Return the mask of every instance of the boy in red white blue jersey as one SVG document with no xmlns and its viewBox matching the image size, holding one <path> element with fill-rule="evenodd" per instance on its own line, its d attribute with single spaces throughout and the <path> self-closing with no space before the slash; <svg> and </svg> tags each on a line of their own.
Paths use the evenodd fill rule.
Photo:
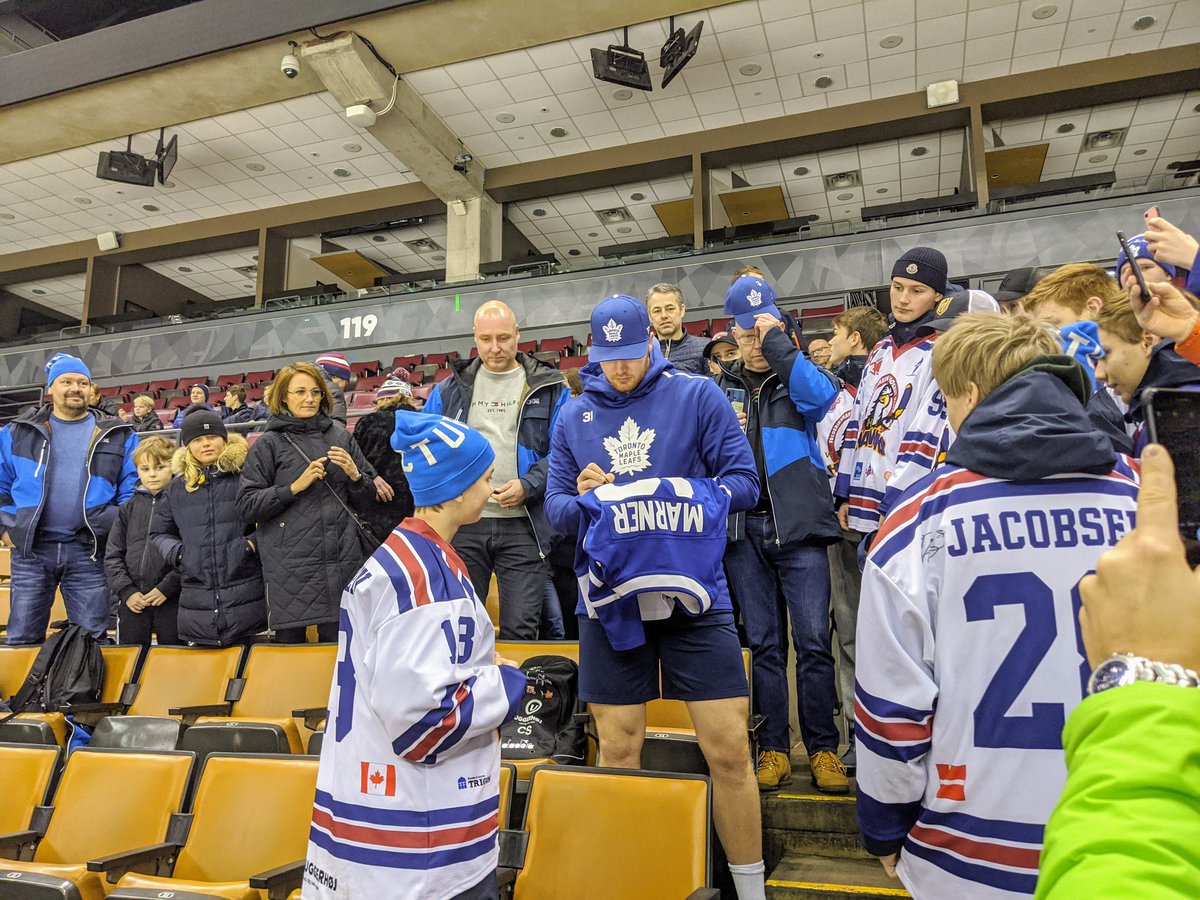
<svg viewBox="0 0 1200 900">
<path fill-rule="evenodd" d="M 429 414 L 409 412 L 398 415 L 391 445 L 401 454 L 417 510 L 388 536 L 344 590 L 341 608 L 339 650 L 319 771 L 303 890 L 305 899 L 386 897 L 401 900 L 475 900 L 495 896 L 499 792 L 499 726 L 514 716 L 527 684 L 523 672 L 496 656 L 493 624 L 450 540 L 459 525 L 477 520 L 490 496 L 494 453 L 485 438 L 462 423 Z"/>
<path fill-rule="evenodd" d="M 866 560 L 856 642 L 859 658 L 855 699 L 859 826 L 865 846 L 902 880 L 914 898 L 1011 898 L 1034 894 L 1044 828 L 1066 779 L 1061 733 L 1066 718 L 1082 698 L 1089 672 L 1078 629 L 1079 584 L 1103 552 L 1133 527 L 1138 485 L 1137 471 L 1088 420 L 1089 378 L 1077 361 L 1061 354 L 1053 336 L 1034 323 L 994 314 L 967 314 L 947 330 L 934 347 L 933 366 L 955 434 L 944 465 L 902 494 L 884 522 Z"/>
</svg>

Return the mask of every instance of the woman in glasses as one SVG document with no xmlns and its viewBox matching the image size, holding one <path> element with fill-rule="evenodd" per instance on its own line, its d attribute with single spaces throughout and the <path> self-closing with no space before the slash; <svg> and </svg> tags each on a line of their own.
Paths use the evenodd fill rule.
<svg viewBox="0 0 1200 900">
<path fill-rule="evenodd" d="M 284 367 L 277 375 L 268 403 L 270 414 L 265 433 L 254 443 L 243 471 L 237 501 L 245 522 L 256 525 L 257 542 L 267 589 L 268 622 L 277 643 L 304 643 L 306 626 L 316 625 L 319 642 L 336 641 L 341 593 L 374 546 L 354 507 L 367 508 L 375 499 L 374 471 L 346 429 L 328 416 L 333 406 L 330 391 L 319 371 L 309 362 L 296 362 Z"/>
</svg>

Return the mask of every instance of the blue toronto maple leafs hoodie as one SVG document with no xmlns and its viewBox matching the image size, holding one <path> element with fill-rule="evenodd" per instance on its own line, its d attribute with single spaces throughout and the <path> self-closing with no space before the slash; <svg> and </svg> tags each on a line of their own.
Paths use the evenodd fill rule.
<svg viewBox="0 0 1200 900">
<path fill-rule="evenodd" d="M 648 372 L 639 386 L 626 395 L 611 387 L 598 363 L 590 363 L 580 371 L 585 393 L 563 406 L 552 440 L 544 507 L 553 528 L 570 536 L 578 535 L 581 515 L 576 485 L 578 475 L 590 462 L 613 474 L 616 485 L 651 477 L 714 478 L 730 492 L 730 513 L 751 509 L 758 499 L 760 487 L 751 448 L 728 399 L 711 378 L 679 373 L 654 344 Z M 723 583 L 712 609 L 730 608 L 728 593 Z"/>
</svg>

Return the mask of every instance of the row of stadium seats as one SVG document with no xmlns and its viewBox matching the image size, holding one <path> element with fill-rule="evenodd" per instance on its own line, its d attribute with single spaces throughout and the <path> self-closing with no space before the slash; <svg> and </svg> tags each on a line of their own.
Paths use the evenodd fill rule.
<svg viewBox="0 0 1200 900">
<path fill-rule="evenodd" d="M 88 900 L 197 896 L 251 900 L 299 898 L 319 761 L 316 757 L 270 757 L 251 754 L 212 754 L 201 760 L 183 751 L 76 750 L 62 767 L 59 748 L 0 745 L 0 882 L 10 898 L 49 897 Z M 719 895 L 711 887 L 711 783 L 703 776 L 545 766 L 534 769 L 521 829 L 510 829 L 515 771 L 503 764 L 500 775 L 500 879 L 508 895 L 523 900 L 584 896 L 669 897 L 711 900 Z M 562 835 L 578 831 L 580 810 L 587 810 L 587 840 L 572 841 L 570 853 L 563 853 Z M 104 827 L 95 827 L 100 809 Z"/>
</svg>

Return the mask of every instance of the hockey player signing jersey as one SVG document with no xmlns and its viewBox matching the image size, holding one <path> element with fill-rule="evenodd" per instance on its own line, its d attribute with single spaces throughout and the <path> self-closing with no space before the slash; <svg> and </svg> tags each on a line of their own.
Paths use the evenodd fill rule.
<svg viewBox="0 0 1200 900">
<path fill-rule="evenodd" d="M 1077 626 L 1078 584 L 1100 556 L 1133 526 L 1138 480 L 1130 459 L 1116 456 L 1106 437 L 1092 427 L 1083 408 L 1090 392 L 1087 377 L 1077 363 L 1064 356 L 1038 357 L 984 398 L 962 424 L 944 465 L 903 493 L 885 521 L 866 561 L 857 631 L 857 653 L 871 664 L 858 666 L 855 705 L 858 758 L 858 820 L 866 848 L 880 857 L 899 852 L 898 874 L 914 898 L 999 898 L 1033 894 L 1043 831 L 1066 777 L 1061 734 L 1066 717 L 1082 698 L 1088 669 Z"/>
<path fill-rule="evenodd" d="M 417 507 L 443 506 L 431 519 L 407 518 L 377 549 L 346 588 L 342 601 L 338 658 L 329 704 L 330 715 L 320 764 L 303 888 L 304 898 L 380 898 L 436 900 L 453 897 L 492 877 L 497 863 L 499 726 L 514 715 L 525 688 L 525 675 L 516 667 L 496 664 L 493 625 L 443 527 L 448 516 L 475 521 L 490 495 L 491 449 L 483 437 L 460 423 L 419 412 L 399 415 L 393 445 L 403 451 L 408 478 Z"/>
<path fill-rule="evenodd" d="M 646 642 L 641 621 L 669 618 L 677 604 L 695 616 L 712 608 L 721 579 L 730 491 L 713 479 L 643 478 L 623 485 L 609 484 L 598 487 L 581 498 L 584 537 L 577 547 L 576 566 L 582 604 L 590 618 L 599 619 L 614 650 L 630 649 Z"/>
</svg>

